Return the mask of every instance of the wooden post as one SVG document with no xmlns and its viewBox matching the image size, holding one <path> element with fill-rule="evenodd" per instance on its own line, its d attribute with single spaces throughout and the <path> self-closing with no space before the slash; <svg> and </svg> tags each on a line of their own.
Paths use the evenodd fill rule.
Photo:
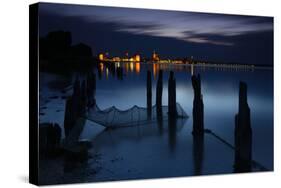
<svg viewBox="0 0 281 188">
<path fill-rule="evenodd" d="M 168 84 L 168 112 L 170 117 L 175 117 L 177 116 L 176 99 L 176 81 L 174 77 L 174 72 L 172 71 L 170 71 L 169 79 Z"/>
<path fill-rule="evenodd" d="M 87 75 L 87 99 L 88 97 L 87 103 L 87 107 L 92 107 L 96 105 L 95 97 L 96 87 L 96 74 L 95 74 L 91 72 Z"/>
<path fill-rule="evenodd" d="M 235 157 L 234 172 L 247 172 L 251 171 L 252 155 L 252 133 L 250 117 L 250 109 L 247 102 L 247 87 L 246 83 L 242 82 L 240 82 L 239 89 L 239 111 L 237 115 L 235 117 Z"/>
<path fill-rule="evenodd" d="M 156 103 L 157 113 L 157 117 L 162 117 L 162 101 L 163 85 L 163 71 L 161 70 L 159 70 L 159 74 L 157 83 L 156 92 Z"/>
<path fill-rule="evenodd" d="M 201 175 L 202 173 L 202 166 L 204 155 L 204 134 L 200 134 L 202 135 L 193 135 L 193 158 L 194 164 L 193 162 L 194 170 L 193 168 L 194 175 Z"/>
<path fill-rule="evenodd" d="M 204 110 L 203 97 L 201 93 L 201 80 L 200 75 L 196 76 L 197 75 L 193 75 L 191 79 L 192 79 L 192 84 L 194 91 L 193 110 L 193 130 L 192 134 L 195 135 L 200 135 L 204 134 Z"/>
<path fill-rule="evenodd" d="M 149 119 L 151 118 L 152 106 L 152 84 L 151 77 L 151 73 L 148 69 L 147 74 L 147 115 Z"/>
</svg>

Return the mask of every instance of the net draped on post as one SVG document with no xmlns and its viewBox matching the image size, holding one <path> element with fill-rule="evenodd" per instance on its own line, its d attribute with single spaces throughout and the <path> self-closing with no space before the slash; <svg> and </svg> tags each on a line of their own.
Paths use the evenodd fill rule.
<svg viewBox="0 0 281 188">
<path fill-rule="evenodd" d="M 120 110 L 113 106 L 109 108 L 102 110 L 96 105 L 87 110 L 84 118 L 109 128 L 127 127 L 134 126 L 150 124 L 156 123 L 158 119 L 157 116 L 157 108 L 155 104 L 152 108 L 151 114 L 151 117 L 148 117 L 147 108 L 141 107 L 136 106 L 136 105 L 129 109 L 125 110 Z M 181 106 L 177 103 L 176 108 L 177 106 L 177 111 L 178 113 L 176 118 L 188 118 L 188 116 Z M 162 106 L 162 110 L 163 114 L 162 116 L 162 120 L 168 120 L 169 116 L 168 115 L 168 106 Z"/>
</svg>

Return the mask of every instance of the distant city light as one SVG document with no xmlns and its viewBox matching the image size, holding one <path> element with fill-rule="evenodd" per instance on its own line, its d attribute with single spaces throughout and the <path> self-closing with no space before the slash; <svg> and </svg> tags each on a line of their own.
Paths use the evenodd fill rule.
<svg viewBox="0 0 281 188">
<path fill-rule="evenodd" d="M 187 64 L 192 65 L 191 70 L 192 75 L 193 73 L 193 65 L 199 66 L 210 67 L 232 68 L 242 69 L 253 68 L 256 66 L 252 65 L 243 64 L 225 63 L 221 63 L 213 62 L 201 61 L 194 59 L 194 56 L 190 56 L 185 58 L 179 58 L 173 59 L 169 58 L 165 59 L 160 59 L 160 55 L 154 50 L 150 59 L 146 58 L 141 58 L 141 54 L 136 54 L 130 57 L 128 52 L 125 52 L 125 53 L 124 57 L 119 57 L 117 56 L 113 57 L 109 57 L 108 52 L 98 54 L 98 58 L 100 62 L 109 62 L 118 63 L 116 67 L 120 67 L 120 62 L 126 62 L 130 63 L 125 66 L 127 73 L 129 69 L 132 72 L 135 68 L 137 72 L 140 72 L 140 64 L 138 63 L 146 63 L 144 62 L 152 63 L 157 64 L 155 63 L 166 64 Z M 158 68 L 155 64 L 152 69 L 157 70 Z M 103 67 L 100 68 L 103 70 Z M 156 74 L 153 75 L 156 76 Z"/>
<path fill-rule="evenodd" d="M 100 53 L 102 54 L 99 54 L 99 60 L 102 61 L 104 60 L 104 54 Z"/>
</svg>

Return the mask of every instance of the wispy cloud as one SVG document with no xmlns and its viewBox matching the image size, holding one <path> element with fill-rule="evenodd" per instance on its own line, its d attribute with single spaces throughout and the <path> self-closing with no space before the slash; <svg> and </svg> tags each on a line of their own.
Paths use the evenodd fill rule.
<svg viewBox="0 0 281 188">
<path fill-rule="evenodd" d="M 110 23 L 114 24 L 113 30 L 117 32 L 127 32 L 132 34 L 174 38 L 183 41 L 193 43 L 206 43 L 216 45 L 230 46 L 235 45 L 235 42 L 226 41 L 227 36 L 234 36 L 247 34 L 256 32 L 260 32 L 273 30 L 273 22 L 272 18 L 247 16 L 226 15 L 198 13 L 183 12 L 140 9 L 117 8 L 107 7 L 79 6 L 70 6 L 58 5 L 54 7 L 44 3 L 40 10 L 43 11 L 48 11 L 65 16 L 74 17 L 80 17 L 90 23 L 99 22 Z"/>
</svg>

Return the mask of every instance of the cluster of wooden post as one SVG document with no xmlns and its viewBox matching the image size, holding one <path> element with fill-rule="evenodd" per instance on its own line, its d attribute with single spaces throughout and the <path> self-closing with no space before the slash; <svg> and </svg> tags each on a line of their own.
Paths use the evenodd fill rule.
<svg viewBox="0 0 281 188">
<path fill-rule="evenodd" d="M 235 158 L 234 171 L 237 172 L 246 172 L 251 171 L 252 157 L 252 133 L 250 117 L 250 109 L 247 102 L 247 87 L 246 83 L 242 82 L 240 82 L 239 89 L 239 111 L 237 115 L 235 117 Z"/>
<path fill-rule="evenodd" d="M 247 86 L 245 82 L 240 82 L 239 89 L 239 109 L 238 113 L 235 117 L 235 157 L 234 172 L 244 172 L 251 171 L 252 157 L 252 132 L 250 118 L 250 109 L 247 102 Z M 87 77 L 81 84 L 79 79 L 74 80 L 73 95 L 66 100 L 65 118 L 64 123 L 65 133 L 66 137 L 75 124 L 77 119 L 85 113 L 86 108 L 96 104 L 95 98 L 96 82 L 95 74 L 90 73 Z M 195 173 L 200 175 L 201 169 L 201 164 L 197 161 L 201 161 L 203 156 L 204 136 L 204 110 L 203 97 L 201 91 L 201 80 L 200 75 L 192 75 L 192 84 L 194 92 L 193 109 L 193 129 L 192 133 L 194 136 L 194 158 L 196 158 L 195 163 Z M 176 96 L 176 81 L 172 70 L 169 75 L 168 88 L 168 106 L 169 120 L 172 124 L 176 123 L 173 120 L 177 117 Z M 156 89 L 156 99 L 157 117 L 162 118 L 162 106 L 163 84 L 163 73 L 160 69 Z M 147 114 L 149 118 L 151 118 L 152 108 L 152 87 L 151 72 L 147 71 Z M 61 132 L 56 127 L 57 132 Z"/>
<path fill-rule="evenodd" d="M 246 172 L 251 170 L 252 156 L 252 134 L 250 118 L 250 109 L 247 102 L 247 86 L 244 82 L 240 82 L 239 89 L 239 111 L 235 118 L 235 164 L 234 166 L 235 172 Z M 200 174 L 201 169 L 201 165 L 198 161 L 203 157 L 204 129 L 204 110 L 203 97 L 201 91 L 201 79 L 199 74 L 197 76 L 192 74 L 192 84 L 194 92 L 193 109 L 193 129 L 192 133 L 194 136 L 194 154 L 196 166 L 195 171 L 196 174 Z M 177 115 L 176 100 L 176 82 L 173 71 L 171 71 L 169 76 L 168 87 L 168 104 L 169 122 L 175 123 L 171 120 L 174 120 Z M 163 82 L 163 73 L 160 69 L 156 89 L 156 99 L 157 117 L 160 118 L 162 117 L 162 104 Z M 149 70 L 147 73 L 147 107 L 148 117 L 151 117 L 152 99 L 152 94 L 151 73 Z"/>
<path fill-rule="evenodd" d="M 247 98 L 247 86 L 245 82 L 240 82 L 239 89 L 239 111 L 235 118 L 235 130 L 234 134 L 235 142 L 235 153 L 234 172 L 247 172 L 251 171 L 252 157 L 252 133 L 250 117 L 250 109 L 248 105 Z M 194 90 L 193 113 L 193 129 L 194 141 L 196 144 L 196 146 L 194 146 L 194 150 L 195 158 L 202 157 L 202 152 L 200 148 L 197 152 L 198 147 L 203 148 L 202 144 L 204 139 L 204 108 L 203 99 L 201 91 L 201 82 L 200 75 L 192 75 L 192 85 Z M 194 164 L 197 166 L 195 171 L 200 173 L 200 169 L 199 165 Z"/>
<path fill-rule="evenodd" d="M 64 125 L 65 135 L 66 137 L 70 134 L 69 133 L 76 123 L 77 119 L 83 115 L 86 111 L 86 109 L 95 105 L 96 105 L 95 97 L 96 83 L 96 78 L 95 74 L 91 73 L 89 74 L 88 74 L 86 79 L 82 81 L 82 84 L 79 79 L 80 78 L 76 78 L 73 88 L 73 94 L 66 101 L 65 112 Z"/>
<path fill-rule="evenodd" d="M 169 117 L 177 117 L 176 95 L 176 82 L 173 71 L 171 71 L 169 76 L 168 87 L 168 111 Z M 164 71 L 160 70 L 156 87 L 156 107 L 157 117 L 162 117 L 162 104 L 163 84 L 163 72 Z M 152 108 L 152 88 L 151 71 L 148 70 L 147 73 L 147 112 L 148 118 L 151 118 Z"/>
<path fill-rule="evenodd" d="M 203 97 L 201 91 L 201 80 L 200 75 L 196 76 L 197 75 L 193 75 L 191 79 L 192 80 L 192 84 L 194 91 L 193 110 L 193 135 L 200 135 L 204 134 L 204 110 Z"/>
</svg>

